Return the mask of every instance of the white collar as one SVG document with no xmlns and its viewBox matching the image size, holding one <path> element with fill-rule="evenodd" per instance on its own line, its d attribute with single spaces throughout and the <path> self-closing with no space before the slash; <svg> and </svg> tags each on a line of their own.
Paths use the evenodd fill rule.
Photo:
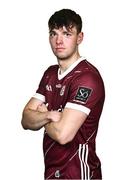
<svg viewBox="0 0 130 180">
<path fill-rule="evenodd" d="M 58 70 L 58 80 L 61 80 L 63 78 L 70 72 L 82 61 L 86 59 L 85 57 L 81 57 L 71 65 L 66 71 L 61 74 L 60 73 L 60 67 Z"/>
</svg>

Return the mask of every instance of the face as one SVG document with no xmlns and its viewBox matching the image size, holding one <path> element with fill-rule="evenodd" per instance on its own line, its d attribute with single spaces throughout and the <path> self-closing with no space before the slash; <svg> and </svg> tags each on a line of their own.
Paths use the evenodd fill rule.
<svg viewBox="0 0 130 180">
<path fill-rule="evenodd" d="M 55 56 L 60 60 L 65 60 L 71 58 L 74 54 L 78 52 L 78 46 L 82 41 L 83 37 L 83 33 L 81 31 L 78 35 L 77 33 L 77 29 L 74 27 L 68 30 L 69 29 L 65 29 L 67 28 L 63 26 L 64 27 L 57 29 L 52 29 L 54 30 L 50 31 L 49 40 L 52 50 Z"/>
</svg>

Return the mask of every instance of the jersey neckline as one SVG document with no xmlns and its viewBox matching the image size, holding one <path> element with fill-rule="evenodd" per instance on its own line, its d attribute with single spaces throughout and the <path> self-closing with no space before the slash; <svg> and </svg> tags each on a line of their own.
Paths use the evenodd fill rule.
<svg viewBox="0 0 130 180">
<path fill-rule="evenodd" d="M 82 61 L 86 59 L 85 57 L 81 57 L 71 65 L 66 71 L 61 74 L 60 73 L 60 67 L 58 70 L 58 80 L 61 80 L 62 79 L 70 72 Z"/>
</svg>

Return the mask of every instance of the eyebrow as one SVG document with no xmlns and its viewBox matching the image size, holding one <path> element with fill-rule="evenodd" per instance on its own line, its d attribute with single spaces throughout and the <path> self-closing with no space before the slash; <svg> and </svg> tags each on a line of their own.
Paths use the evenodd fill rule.
<svg viewBox="0 0 130 180">
<path fill-rule="evenodd" d="M 49 30 L 49 33 L 56 33 L 56 30 L 62 29 L 63 31 L 64 32 L 73 33 L 73 28 L 74 27 L 70 28 L 69 27 L 64 30 L 62 26 L 61 28 L 54 28 Z"/>
</svg>

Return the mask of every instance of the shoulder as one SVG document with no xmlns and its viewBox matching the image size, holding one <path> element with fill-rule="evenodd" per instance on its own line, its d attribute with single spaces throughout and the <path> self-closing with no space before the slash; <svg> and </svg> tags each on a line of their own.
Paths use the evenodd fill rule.
<svg viewBox="0 0 130 180">
<path fill-rule="evenodd" d="M 85 88 L 83 87 L 88 88 L 94 90 L 96 92 L 100 92 L 104 93 L 104 83 L 102 78 L 97 68 L 91 64 L 86 60 L 82 61 L 79 65 L 77 69 L 76 67 L 74 74 L 75 74 L 73 77 L 72 83 L 71 84 L 71 88 L 72 86 L 74 90 L 75 87 Z"/>
<path fill-rule="evenodd" d="M 83 72 L 94 74 L 98 76 L 101 76 L 99 71 L 95 66 L 85 59 L 86 60 L 84 60 L 79 64 L 78 68 L 81 69 L 82 73 Z"/>
<path fill-rule="evenodd" d="M 97 68 L 86 60 L 83 60 L 77 67 L 74 72 L 75 76 L 73 77 L 77 80 L 80 81 L 82 80 L 90 83 L 91 82 L 96 83 L 100 81 L 101 82 L 103 82 L 101 75 Z"/>
<path fill-rule="evenodd" d="M 56 73 L 58 70 L 58 65 L 55 65 L 48 67 L 44 72 L 41 79 L 40 83 L 42 83 L 46 82 L 51 78 L 53 77 L 54 78 L 56 74 Z"/>
<path fill-rule="evenodd" d="M 58 70 L 58 65 L 53 65 L 49 67 L 44 71 L 43 76 L 43 78 L 46 79 L 47 77 L 47 79 L 53 76 L 54 75 L 56 75 Z"/>
<path fill-rule="evenodd" d="M 47 73 L 52 73 L 57 71 L 58 69 L 58 65 L 53 65 L 49 67 L 48 67 L 46 71 L 44 72 Z"/>
</svg>

